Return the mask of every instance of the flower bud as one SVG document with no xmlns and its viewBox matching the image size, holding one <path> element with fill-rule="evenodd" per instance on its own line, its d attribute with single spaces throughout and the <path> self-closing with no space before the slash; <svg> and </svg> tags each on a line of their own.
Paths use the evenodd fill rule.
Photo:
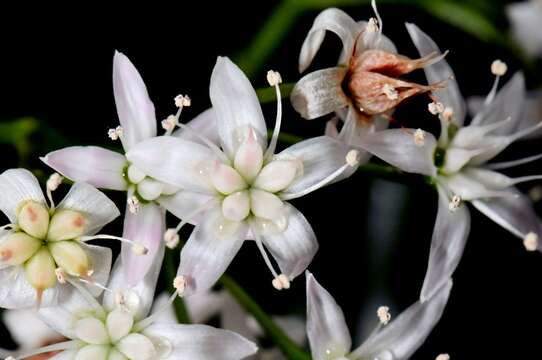
<svg viewBox="0 0 542 360">
<path fill-rule="evenodd" d="M 18 213 L 17 220 L 20 228 L 29 235 L 39 239 L 44 239 L 47 233 L 49 222 L 49 213 L 47 209 L 44 205 L 34 201 L 26 201 L 21 207 Z"/>
<path fill-rule="evenodd" d="M 0 245 L 0 259 L 5 263 L 11 265 L 19 265 L 25 262 L 37 252 L 41 246 L 41 241 L 22 232 L 10 234 L 7 240 Z"/>
<path fill-rule="evenodd" d="M 71 240 L 81 236 L 85 233 L 87 222 L 85 217 L 79 212 L 72 210 L 58 210 L 53 216 L 50 223 L 47 238 L 48 240 L 53 241 Z"/>
<path fill-rule="evenodd" d="M 89 270 L 90 264 L 88 256 L 79 244 L 74 241 L 59 241 L 57 242 L 50 242 L 48 246 L 54 259 L 59 266 L 69 274 L 75 276 L 86 276 Z"/>
<path fill-rule="evenodd" d="M 56 284 L 55 263 L 49 251 L 46 247 L 43 247 L 38 251 L 28 260 L 24 266 L 25 270 L 26 279 L 39 293 L 46 289 L 53 287 Z"/>
</svg>

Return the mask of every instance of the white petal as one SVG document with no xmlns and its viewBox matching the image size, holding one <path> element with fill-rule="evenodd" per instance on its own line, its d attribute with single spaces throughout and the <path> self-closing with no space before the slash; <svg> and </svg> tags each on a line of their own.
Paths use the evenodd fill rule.
<svg viewBox="0 0 542 360">
<path fill-rule="evenodd" d="M 184 140 L 169 136 L 160 136 L 143 141 L 132 148 L 127 154 L 128 160 L 133 163 L 140 169 L 150 176 L 166 183 L 180 187 L 184 189 L 200 192 L 211 192 L 212 188 L 208 180 L 208 174 L 199 174 L 205 164 L 216 160 L 215 154 L 208 148 L 197 143 Z"/>
<path fill-rule="evenodd" d="M 107 330 L 103 322 L 94 317 L 88 317 L 78 320 L 74 325 L 75 331 L 77 338 L 87 343 L 96 345 L 100 345 L 109 343 L 109 338 Z"/>
<path fill-rule="evenodd" d="M 284 205 L 282 201 L 279 197 L 269 192 L 255 189 L 250 189 L 250 204 L 252 213 L 256 216 L 260 218 L 271 220 L 276 220 L 281 218 L 285 216 L 285 212 Z"/>
<path fill-rule="evenodd" d="M 454 195 L 460 196 L 462 200 L 469 201 L 482 198 L 499 197 L 508 196 L 506 192 L 486 187 L 485 184 L 467 175 L 467 172 L 461 172 L 447 177 L 443 180 Z"/>
<path fill-rule="evenodd" d="M 480 154 L 484 150 L 476 149 L 472 150 L 452 147 L 446 150 L 445 161 L 444 160 L 443 170 L 447 173 L 454 173 L 462 169 L 466 165 L 475 157 Z"/>
<path fill-rule="evenodd" d="M 220 208 L 214 208 L 206 212 L 204 219 L 194 230 L 181 252 L 181 257 L 178 275 L 184 276 L 187 280 L 187 286 L 185 294 L 198 293 L 206 290 L 210 288 L 224 272 L 240 248 L 243 242 L 247 231 L 246 226 L 242 223 L 235 224 L 227 220 L 222 217 L 222 212 Z"/>
<path fill-rule="evenodd" d="M 536 30 L 539 28 L 540 22 L 542 16 L 539 4 L 535 1 L 526 1 L 524 2 L 517 2 L 511 3 L 506 6 L 506 14 L 511 23 L 512 31 L 514 38 L 529 55 L 533 57 L 540 56 L 542 53 L 542 34 Z"/>
<path fill-rule="evenodd" d="M 86 234 L 94 234 L 104 226 L 112 221 L 121 214 L 115 204 L 103 193 L 87 183 L 77 182 L 70 188 L 68 193 L 57 207 L 59 209 L 68 209 L 80 212 L 84 215 L 87 222 L 86 227 Z"/>
<path fill-rule="evenodd" d="M 304 119 L 313 119 L 343 108 L 349 105 L 350 101 L 342 89 L 342 83 L 346 74 L 346 68 L 342 67 L 334 67 L 316 71 L 308 74 L 298 81 L 291 93 L 290 98 L 293 107 Z"/>
<path fill-rule="evenodd" d="M 466 106 L 463 97 L 460 92 L 455 76 L 450 66 L 444 59 L 425 68 L 424 69 L 427 79 L 430 84 L 436 83 L 440 81 L 446 80 L 445 88 L 433 91 L 433 93 L 444 105 L 452 108 L 454 112 L 454 122 L 461 126 L 465 120 L 466 114 Z M 441 54 L 440 50 L 434 41 L 414 24 L 406 23 L 406 27 L 412 40 L 421 56 L 426 56 L 432 53 Z"/>
<path fill-rule="evenodd" d="M 208 108 L 186 124 L 191 130 L 178 129 L 171 135 L 185 140 L 195 142 L 201 142 L 200 138 L 195 134 L 205 137 L 213 143 L 218 144 L 220 140 L 218 135 L 216 123 L 217 120 L 215 112 L 213 108 Z"/>
<path fill-rule="evenodd" d="M 244 189 L 248 186 L 241 176 L 235 169 L 230 166 L 219 163 L 217 163 L 213 168 L 211 175 L 211 179 L 216 190 L 223 194 L 230 194 Z"/>
<path fill-rule="evenodd" d="M 439 190 L 438 210 L 437 216 L 433 232 L 428 266 L 423 285 L 420 297 L 421 301 L 426 301 L 450 279 L 460 260 L 470 231 L 470 213 L 465 203 L 452 212 L 449 209 L 449 201 L 446 195 Z"/>
<path fill-rule="evenodd" d="M 251 182 L 258 174 L 262 168 L 263 160 L 263 151 L 256 138 L 252 132 L 243 143 L 239 147 L 235 155 L 234 164 L 235 169 L 242 175 L 245 180 Z"/>
<path fill-rule="evenodd" d="M 141 334 L 136 333 L 132 333 L 124 338 L 118 342 L 116 346 L 119 351 L 132 360 L 151 360 L 156 358 L 156 350 L 152 342 L 145 336 Z"/>
<path fill-rule="evenodd" d="M 321 136 L 314 138 L 302 141 L 288 148 L 276 155 L 276 159 L 299 161 L 302 165 L 302 172 L 290 186 L 280 194 L 292 198 L 291 195 L 302 193 L 318 184 L 341 168 L 346 162 L 346 156 L 351 148 L 338 140 L 325 136 Z"/>
<path fill-rule="evenodd" d="M 432 134 L 425 132 L 425 137 L 423 145 L 416 145 L 414 137 L 415 129 L 392 129 L 366 134 L 363 139 L 359 142 L 359 146 L 388 163 L 404 171 L 430 176 L 435 176 L 437 170 L 434 164 L 434 153 L 437 145 L 436 140 Z"/>
<path fill-rule="evenodd" d="M 108 314 L 106 321 L 106 325 L 110 340 L 114 343 L 123 337 L 129 334 L 131 330 L 134 323 L 132 314 L 121 309 L 116 309 Z"/>
<path fill-rule="evenodd" d="M 211 318 L 220 314 L 225 315 L 223 310 L 230 311 L 225 306 L 229 304 L 227 300 L 231 296 L 225 291 L 217 291 L 210 290 L 195 294 L 194 294 L 184 299 L 191 320 L 195 323 L 207 323 Z M 221 321 L 223 328 L 232 329 L 223 325 L 225 322 Z"/>
<path fill-rule="evenodd" d="M 48 360 L 75 360 L 75 357 L 77 353 L 77 350 L 65 350 L 60 353 L 55 355 Z"/>
<path fill-rule="evenodd" d="M 347 327 L 344 315 L 342 310 L 327 290 L 319 284 L 311 273 L 307 271 L 306 276 L 307 308 L 307 335 L 309 340 L 312 356 L 314 360 L 322 360 L 339 358 L 344 357 L 350 351 L 351 345 L 351 337 Z"/>
<path fill-rule="evenodd" d="M 217 127 L 224 151 L 232 158 L 238 145 L 236 142 L 236 133 L 239 129 L 249 127 L 255 130 L 258 136 L 262 148 L 266 149 L 266 141 L 267 129 L 259 102 L 255 91 L 250 82 L 243 72 L 230 60 L 226 57 L 218 57 L 217 61 L 212 73 L 210 87 L 210 96 L 215 112 L 217 119 Z"/>
<path fill-rule="evenodd" d="M 201 221 L 201 215 L 193 217 L 195 216 L 190 217 L 196 209 L 197 209 L 214 198 L 213 196 L 194 192 L 182 190 L 171 196 L 162 196 L 156 201 L 162 206 L 178 218 L 186 221 L 191 224 L 195 225 Z"/>
<path fill-rule="evenodd" d="M 326 30 L 331 31 L 339 36 L 343 44 L 343 52 L 350 55 L 353 51 L 354 43 L 361 30 L 361 26 L 354 21 L 351 17 L 341 10 L 335 8 L 331 8 L 321 12 L 315 19 L 313 24 L 303 44 L 299 58 L 299 71 L 302 72 L 309 66 L 320 47 L 324 39 Z"/>
<path fill-rule="evenodd" d="M 504 189 L 513 185 L 515 180 L 498 172 L 483 168 L 473 167 L 469 167 L 463 170 L 465 175 L 482 183 L 486 187 L 492 189 Z"/>
<path fill-rule="evenodd" d="M 214 360 L 218 358 L 222 360 L 240 360 L 255 353 L 257 349 L 256 345 L 237 334 L 230 331 L 218 329 L 203 325 L 184 325 L 162 324 L 153 324 L 144 331 L 144 333 L 157 338 L 166 338 L 171 343 L 173 350 L 167 360 L 181 359 L 200 360 Z"/>
<path fill-rule="evenodd" d="M 74 360 L 107 360 L 109 350 L 109 346 L 103 345 L 87 345 L 79 350 L 76 354 Z"/>
<path fill-rule="evenodd" d="M 151 201 L 156 200 L 161 194 L 163 190 L 163 184 L 160 182 L 151 178 L 146 178 L 137 184 L 137 190 L 139 194 L 144 200 Z"/>
<path fill-rule="evenodd" d="M 372 359 L 381 355 L 392 355 L 391 359 L 408 359 L 423 343 L 433 328 L 438 322 L 443 312 L 449 297 L 452 286 L 452 281 L 450 280 L 442 286 L 434 296 L 425 302 L 418 301 L 405 310 L 394 320 L 379 332 L 372 336 L 350 355 L 351 358 L 363 358 Z"/>
<path fill-rule="evenodd" d="M 79 243 L 89 258 L 93 272 L 91 277 L 96 283 L 106 285 L 108 281 L 112 263 L 112 252 L 110 248 L 103 246 L 96 246 L 84 243 Z M 96 297 L 100 295 L 103 291 L 98 287 L 90 284 L 86 286 L 88 291 Z"/>
<path fill-rule="evenodd" d="M 32 200 L 40 203 L 45 204 L 45 200 L 38 181 L 32 173 L 25 169 L 12 169 L 4 171 L 0 176 L 0 194 L 2 194 L 0 201 L 0 209 L 9 219 L 12 223 L 16 223 L 16 212 L 23 201 Z"/>
<path fill-rule="evenodd" d="M 38 348 L 47 342 L 61 337 L 60 334 L 52 329 L 40 319 L 37 313 L 34 309 L 25 309 L 21 310 L 5 310 L 2 315 L 2 319 L 10 334 L 13 339 L 21 348 L 26 349 Z"/>
<path fill-rule="evenodd" d="M 302 273 L 308 266 L 312 260 L 318 249 L 318 243 L 315 235 L 310 225 L 304 216 L 298 210 L 288 203 L 284 203 L 288 224 L 286 230 L 274 235 L 262 235 L 263 242 L 277 262 L 282 272 L 291 279 Z"/>
<path fill-rule="evenodd" d="M 154 105 L 150 99 L 144 82 L 137 70 L 127 57 L 123 54 L 116 51 L 113 60 L 113 86 L 116 106 L 120 122 L 123 129 L 123 134 L 121 138 L 124 147 L 127 152 L 135 144 L 145 139 L 156 136 L 157 131 Z"/>
<path fill-rule="evenodd" d="M 224 217 L 232 221 L 242 221 L 249 215 L 251 206 L 250 205 L 251 200 L 248 191 L 240 191 L 227 196 L 222 203 L 222 212 Z"/>
<path fill-rule="evenodd" d="M 267 164 L 261 171 L 253 184 L 254 187 L 273 193 L 283 190 L 289 186 L 295 179 L 300 169 L 300 163 L 296 161 L 280 160 L 276 160 Z"/>
<path fill-rule="evenodd" d="M 46 164 L 62 175 L 74 181 L 85 182 L 99 188 L 115 190 L 126 190 L 127 186 L 123 173 L 127 163 L 125 156 L 116 152 L 96 146 L 74 146 L 51 152 L 41 159 Z"/>
<path fill-rule="evenodd" d="M 36 291 L 28 282 L 25 276 L 23 267 L 21 266 L 13 267 L 11 266 L 0 270 L 0 307 L 7 309 L 12 309 L 35 308 L 37 301 Z M 59 284 L 55 287 L 45 290 L 42 296 L 42 306 L 49 306 L 55 303 L 58 299 Z"/>
</svg>

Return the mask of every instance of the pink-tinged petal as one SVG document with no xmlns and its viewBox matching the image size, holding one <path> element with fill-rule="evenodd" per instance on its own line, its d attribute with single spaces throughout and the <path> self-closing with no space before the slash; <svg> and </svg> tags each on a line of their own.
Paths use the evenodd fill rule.
<svg viewBox="0 0 542 360">
<path fill-rule="evenodd" d="M 181 252 L 181 257 L 178 275 L 184 276 L 187 282 L 187 286 L 185 292 L 187 296 L 193 293 L 199 293 L 208 289 L 213 286 L 218 279 L 224 272 L 239 250 L 243 243 L 247 231 L 245 223 L 234 223 L 223 218 L 221 208 L 216 207 L 207 211 L 204 216 L 203 220 L 194 230 Z"/>
<path fill-rule="evenodd" d="M 466 115 L 466 107 L 465 102 L 462 96 L 453 71 L 449 65 L 444 59 L 438 62 L 424 68 L 427 79 L 430 84 L 436 83 L 446 80 L 445 86 L 441 89 L 432 92 L 444 105 L 453 109 L 454 114 L 453 121 L 459 125 L 463 125 Z M 418 28 L 415 24 L 407 23 L 406 26 L 412 40 L 421 56 L 426 56 L 432 53 L 440 54 L 441 52 L 437 45 L 428 35 Z"/>
<path fill-rule="evenodd" d="M 434 162 L 434 153 L 437 145 L 436 140 L 432 134 L 425 132 L 425 137 L 422 145 L 416 144 L 414 134 L 416 129 L 391 129 L 365 135 L 362 141 L 359 142 L 359 146 L 388 163 L 404 171 L 430 176 L 435 176 L 437 171 Z"/>
<path fill-rule="evenodd" d="M 45 204 L 45 199 L 38 181 L 32 173 L 25 169 L 8 169 L 0 175 L 0 204 L 0 209 L 9 219 L 12 223 L 16 223 L 17 219 L 16 212 L 23 201 L 32 200 Z"/>
<path fill-rule="evenodd" d="M 234 301 L 231 297 L 228 292 L 224 290 L 220 291 L 214 291 L 210 289 L 188 297 L 184 299 L 186 307 L 191 319 L 195 323 L 206 323 L 212 318 L 224 312 L 229 312 L 230 308 L 230 302 Z M 231 330 L 233 329 L 224 325 L 224 321 L 221 321 L 223 328 Z M 247 313 L 243 311 L 244 317 Z"/>
<path fill-rule="evenodd" d="M 301 212 L 286 202 L 284 205 L 288 224 L 286 230 L 274 235 L 262 235 L 262 241 L 278 264 L 282 272 L 291 280 L 303 272 L 311 262 L 319 247 L 316 237 L 309 223 Z"/>
<path fill-rule="evenodd" d="M 462 256 L 463 252 L 470 230 L 470 214 L 466 204 L 461 205 L 453 212 L 449 210 L 449 200 L 445 194 L 439 191 L 438 210 L 435 225 L 433 232 L 428 266 L 425 277 L 420 297 L 421 301 L 425 301 L 433 296 L 433 294 L 441 288 L 452 276 Z"/>
<path fill-rule="evenodd" d="M 164 360 L 184 359 L 197 360 L 240 360 L 257 352 L 257 346 L 243 337 L 231 331 L 219 329 L 204 325 L 188 325 L 155 323 L 144 330 L 143 334 L 152 338 L 161 339 L 165 339 L 172 345 L 172 351 Z"/>
<path fill-rule="evenodd" d="M 217 118 L 213 108 L 209 108 L 201 113 L 185 125 L 190 128 L 189 130 L 183 129 L 179 129 L 173 132 L 173 136 L 189 141 L 197 142 L 201 143 L 200 135 L 201 136 L 205 137 L 213 143 L 218 144 L 220 140 L 218 135 L 216 121 L 217 123 Z"/>
<path fill-rule="evenodd" d="M 151 267 L 155 259 L 159 254 L 161 249 L 164 245 L 163 237 L 165 230 L 165 211 L 157 205 L 152 203 L 148 203 L 141 206 L 137 214 L 133 214 L 127 209 L 125 213 L 123 237 L 144 246 L 149 251 L 145 254 L 141 255 L 136 254 L 132 249 L 132 245 L 123 242 L 121 253 L 124 275 L 124 279 L 129 287 L 134 285 L 143 279 Z"/>
<path fill-rule="evenodd" d="M 377 358 L 384 359 L 407 359 L 423 344 L 430 333 L 441 317 L 447 303 L 452 287 L 452 281 L 448 280 L 433 296 L 425 302 L 418 301 L 405 310 L 395 319 L 380 331 L 373 335 L 349 356 L 349 358 L 358 359 L 373 359 Z"/>
<path fill-rule="evenodd" d="M 208 148 L 200 144 L 184 140 L 170 136 L 161 136 L 148 139 L 135 145 L 127 154 L 128 160 L 149 176 L 169 184 L 174 185 L 186 190 L 204 193 L 213 194 L 214 190 L 210 181 L 210 171 L 212 170 L 213 162 L 218 159 L 215 154 Z"/>
<path fill-rule="evenodd" d="M 127 165 L 127 161 L 124 155 L 100 147 L 92 146 L 74 146 L 51 152 L 41 159 L 46 164 L 62 175 L 74 181 L 86 182 L 98 188 L 117 190 L 126 190 L 127 184 L 123 174 L 124 170 Z"/>
<path fill-rule="evenodd" d="M 314 58 L 320 47 L 324 39 L 326 31 L 332 31 L 340 38 L 343 44 L 343 53 L 350 55 L 353 51 L 355 41 L 362 28 L 359 24 L 354 21 L 350 16 L 343 11 L 335 8 L 331 8 L 321 12 L 315 19 L 313 24 L 302 46 L 299 58 L 299 73 L 305 71 Z"/>
<path fill-rule="evenodd" d="M 342 89 L 342 83 L 346 75 L 347 69 L 343 67 L 334 67 L 313 72 L 306 75 L 297 82 L 290 96 L 291 103 L 295 110 L 305 119 L 314 119 L 344 108 L 350 104 L 350 101 Z"/>
<path fill-rule="evenodd" d="M 509 191 L 513 196 L 499 198 L 485 199 L 479 199 L 472 202 L 475 208 L 495 222 L 516 236 L 524 240 L 528 233 L 533 233 L 537 235 L 538 239 L 542 239 L 542 222 L 538 217 L 529 198 L 521 193 L 515 188 L 511 188 Z M 539 241 L 538 249 L 542 251 L 541 246 Z"/>
<path fill-rule="evenodd" d="M 210 98 L 214 108 L 217 120 L 216 124 L 223 148 L 226 154 L 232 159 L 238 146 L 239 131 L 244 129 L 251 128 L 256 132 L 258 140 L 262 148 L 266 148 L 267 129 L 259 101 L 255 91 L 250 82 L 243 72 L 227 57 L 218 57 L 217 61 L 212 73 L 210 87 Z"/>
<path fill-rule="evenodd" d="M 307 271 L 306 276 L 307 310 L 307 335 L 309 340 L 312 356 L 314 360 L 322 360 L 344 358 L 351 348 L 351 337 L 347 327 L 344 315 L 342 310 L 327 290 L 319 284 L 311 273 Z"/>
<path fill-rule="evenodd" d="M 57 209 L 68 209 L 80 212 L 85 216 L 86 224 L 86 234 L 94 234 L 121 214 L 115 204 L 103 193 L 87 183 L 80 182 L 76 182 L 70 189 L 68 193 L 57 207 Z"/>
<path fill-rule="evenodd" d="M 89 258 L 90 258 L 91 267 L 93 271 L 91 278 L 97 283 L 103 285 L 107 284 L 112 264 L 112 251 L 108 247 L 96 246 L 83 243 L 81 245 Z M 98 297 L 102 293 L 102 289 L 96 286 L 88 284 L 87 289 L 93 296 Z"/>
<path fill-rule="evenodd" d="M 189 191 L 181 190 L 170 196 L 162 196 L 156 200 L 157 202 L 176 217 L 194 225 L 198 224 L 202 220 L 203 210 L 200 214 L 195 214 L 196 210 L 201 208 L 206 204 L 212 202 L 215 197 L 210 195 L 193 192 Z"/>
<path fill-rule="evenodd" d="M 116 51 L 113 60 L 113 85 L 116 107 L 120 123 L 123 129 L 123 134 L 121 138 L 124 147 L 127 152 L 135 144 L 145 139 L 156 136 L 157 130 L 154 105 L 150 99 L 144 82 L 136 68 L 124 54 Z"/>
</svg>

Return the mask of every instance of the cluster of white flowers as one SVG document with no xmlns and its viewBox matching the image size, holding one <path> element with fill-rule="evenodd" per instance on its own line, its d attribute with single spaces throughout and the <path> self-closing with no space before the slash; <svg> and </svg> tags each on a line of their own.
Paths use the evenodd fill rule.
<svg viewBox="0 0 542 360">
<path fill-rule="evenodd" d="M 126 56 L 116 51 L 113 63 L 113 86 L 120 125 L 108 130 L 109 138 L 121 141 L 125 154 L 94 146 L 75 146 L 51 152 L 41 160 L 57 172 L 48 179 L 45 197 L 36 178 L 26 169 L 10 169 L 0 175 L 0 209 L 11 222 L 0 229 L 0 307 L 21 310 L 38 305 L 38 317 L 67 340 L 36 349 L 37 344 L 15 330 L 23 344 L 31 344 L 4 357 L 17 360 L 52 351 L 60 352 L 53 359 L 141 360 L 162 359 L 241 359 L 256 353 L 255 337 L 201 325 L 175 325 L 162 317 L 177 296 L 193 299 L 207 295 L 247 239 L 254 241 L 272 276 L 268 282 L 278 290 L 289 290 L 298 274 L 306 274 L 307 314 L 306 333 L 314 360 L 407 359 L 423 342 L 442 315 L 452 288 L 452 275 L 461 258 L 471 224 L 467 202 L 518 237 L 528 251 L 540 250 L 541 223 L 528 200 L 513 185 L 542 178 L 541 174 L 512 178 L 497 171 L 540 159 L 540 155 L 503 163 L 487 163 L 512 143 L 542 128 L 541 120 L 524 117 L 525 90 L 523 74 L 518 73 L 498 92 L 499 79 L 507 73 L 507 65 L 498 59 L 490 66 L 496 82 L 468 126 L 464 125 L 467 109 L 452 71 L 436 44 L 414 24 L 405 25 L 421 57 L 413 60 L 398 54 L 395 45 L 381 33 L 383 24 L 373 2 L 376 19 L 358 23 L 339 9 L 327 9 L 318 15 L 302 47 L 299 62 L 300 72 L 307 69 L 319 49 L 327 30 L 338 34 L 344 46 L 338 66 L 306 74 L 294 87 L 290 102 L 303 118 L 312 119 L 331 113 L 338 115 L 329 122 L 324 136 L 304 140 L 276 154 L 282 119 L 281 74 L 270 70 L 266 78 L 277 94 L 277 114 L 271 138 L 255 90 L 243 72 L 226 57 L 218 57 L 209 83 L 212 107 L 185 125 L 179 121 L 182 109 L 192 104 L 187 94 L 173 98 L 178 111 L 161 122 L 165 134 L 159 136 L 155 110 L 141 76 Z M 319 247 L 309 221 L 289 201 L 352 175 L 360 164 L 368 162 L 373 155 L 404 171 L 431 177 L 440 198 L 426 275 L 418 302 L 393 318 L 387 305 L 377 308 L 377 329 L 355 350 L 341 308 L 307 269 Z M 424 129 L 387 129 L 394 109 L 407 98 L 430 92 L 429 112 L 440 120 L 441 130 L 438 138 Z M 182 251 L 173 294 L 162 307 L 150 312 L 165 250 L 180 245 L 179 230 L 188 223 L 195 226 Z M 99 230 L 121 214 L 114 203 L 96 188 L 127 192 L 123 236 L 100 234 Z M 112 268 L 111 249 L 87 244 L 93 239 L 110 239 L 122 242 L 121 253 Z M 430 85 L 422 85 L 401 80 L 400 76 L 423 68 Z M 52 194 L 62 184 L 64 177 L 75 182 L 63 201 L 55 205 Z M 181 219 L 175 228 L 166 228 L 166 211 Z M 210 309 L 220 310 L 225 298 L 205 302 Z M 35 330 L 51 336 L 38 325 Z M 436 358 L 450 359 L 446 353 Z"/>
</svg>

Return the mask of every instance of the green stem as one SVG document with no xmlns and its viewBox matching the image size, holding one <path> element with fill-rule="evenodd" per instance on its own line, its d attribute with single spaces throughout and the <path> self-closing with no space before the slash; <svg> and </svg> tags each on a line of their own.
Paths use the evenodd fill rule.
<svg viewBox="0 0 542 360">
<path fill-rule="evenodd" d="M 220 278 L 219 282 L 236 300 L 245 310 L 253 316 L 268 336 L 281 350 L 288 359 L 293 360 L 310 360 L 310 355 L 303 350 L 289 338 L 287 334 L 279 327 L 275 323 L 251 297 L 231 278 L 225 274 Z"/>
<path fill-rule="evenodd" d="M 175 264 L 174 257 L 177 252 L 172 251 L 166 249 L 164 263 L 164 268 L 166 281 L 168 285 L 173 284 L 173 281 L 176 276 L 177 268 Z M 190 317 L 185 304 L 182 298 L 177 297 L 173 303 L 176 316 L 179 323 L 184 324 L 190 324 L 191 322 Z"/>
<path fill-rule="evenodd" d="M 276 92 L 274 87 L 267 87 L 265 88 L 260 88 L 256 90 L 258 98 L 261 103 L 270 103 L 276 101 Z M 292 91 L 296 83 L 284 83 L 280 85 L 281 92 L 281 96 L 283 99 L 288 97 Z"/>
</svg>

